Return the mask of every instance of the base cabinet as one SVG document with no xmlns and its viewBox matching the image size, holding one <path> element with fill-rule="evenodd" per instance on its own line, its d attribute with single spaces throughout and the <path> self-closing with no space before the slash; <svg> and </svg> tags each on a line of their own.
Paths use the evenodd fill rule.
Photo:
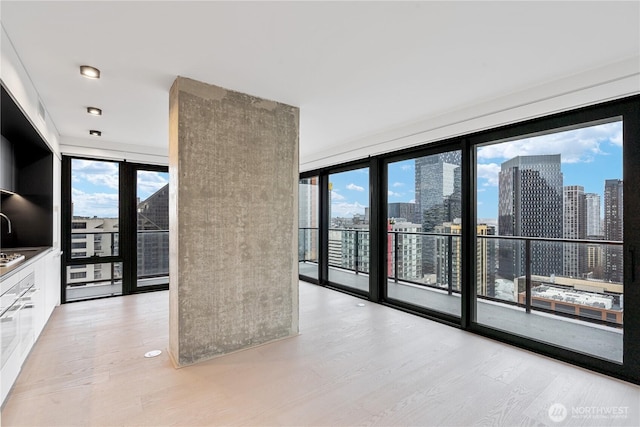
<svg viewBox="0 0 640 427">
<path fill-rule="evenodd" d="M 1 349 L 0 364 L 0 403 L 4 402 L 19 374 L 33 346 L 43 329 L 55 306 L 59 304 L 60 286 L 60 260 L 59 251 L 47 253 L 30 263 L 7 279 L 2 281 L 2 313 L 0 317 L 0 345 Z"/>
</svg>

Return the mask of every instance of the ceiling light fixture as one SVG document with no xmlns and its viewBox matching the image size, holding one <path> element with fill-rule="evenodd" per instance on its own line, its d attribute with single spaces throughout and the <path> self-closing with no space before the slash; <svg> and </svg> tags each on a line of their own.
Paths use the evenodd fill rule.
<svg viewBox="0 0 640 427">
<path fill-rule="evenodd" d="M 102 115 L 102 110 L 96 107 L 87 107 L 87 113 L 94 115 L 98 115 L 96 116 Z"/>
<path fill-rule="evenodd" d="M 86 65 L 82 65 L 81 67 L 80 65 L 80 74 L 88 78 L 95 79 L 99 79 L 100 77 L 100 70 L 94 67 Z"/>
<path fill-rule="evenodd" d="M 101 135 L 101 131 L 95 130 L 90 130 L 89 133 L 91 136 L 95 136 L 100 137 Z"/>
</svg>

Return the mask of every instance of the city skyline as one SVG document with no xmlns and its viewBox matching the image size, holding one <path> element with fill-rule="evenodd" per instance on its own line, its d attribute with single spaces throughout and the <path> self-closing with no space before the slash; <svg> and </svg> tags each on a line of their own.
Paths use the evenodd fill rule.
<svg viewBox="0 0 640 427">
<path fill-rule="evenodd" d="M 553 154 L 561 154 L 561 169 L 564 176 L 563 186 L 578 185 L 583 186 L 585 193 L 597 193 L 603 201 L 605 181 L 609 179 L 622 179 L 622 121 L 602 124 L 537 136 L 521 138 L 516 140 L 477 147 L 477 217 L 482 220 L 498 218 L 498 177 L 501 164 L 518 156 Z M 332 186 L 332 216 L 349 217 L 356 213 L 364 214 L 364 208 L 369 206 L 368 172 L 365 168 L 329 176 Z M 388 202 L 416 202 L 415 189 L 415 158 L 388 164 Z M 600 217 L 604 218 L 604 205 L 600 204 Z"/>
<path fill-rule="evenodd" d="M 477 148 L 477 216 L 480 220 L 493 219 L 497 221 L 498 199 L 498 175 L 501 163 L 519 155 L 548 154 L 560 154 L 565 185 L 581 185 L 586 193 L 595 193 L 604 199 L 604 182 L 608 179 L 622 179 L 622 121 L 603 124 L 484 146 Z M 118 164 L 114 162 L 73 159 L 72 195 L 74 206 L 74 215 L 81 216 L 117 217 L 118 195 Z M 369 206 L 369 176 L 367 168 L 330 175 L 331 189 L 332 217 L 351 217 L 356 214 L 364 215 L 365 208 Z M 406 202 L 415 203 L 415 158 L 388 164 L 388 202 Z M 169 182 L 167 174 L 149 171 L 140 171 L 139 196 L 142 201 Z M 601 202 L 600 217 L 604 218 L 604 207 Z"/>
</svg>

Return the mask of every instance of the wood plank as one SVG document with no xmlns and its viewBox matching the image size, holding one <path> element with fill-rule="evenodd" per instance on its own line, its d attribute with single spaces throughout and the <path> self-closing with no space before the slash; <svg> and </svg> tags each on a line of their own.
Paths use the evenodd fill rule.
<svg viewBox="0 0 640 427">
<path fill-rule="evenodd" d="M 626 383 L 393 309 L 367 302 L 344 294 L 300 282 L 301 335 L 239 352 L 180 369 L 174 369 L 165 351 L 168 343 L 168 292 L 159 292 L 69 304 L 57 308 L 31 353 L 2 411 L 2 426 L 225 425 L 554 425 L 547 412 L 553 403 L 562 403 L 570 410 L 575 407 L 623 406 L 629 409 L 625 418 L 568 418 L 558 426 L 640 426 L 640 387 Z M 163 354 L 153 359 L 143 358 L 145 351 L 163 349 Z"/>
</svg>

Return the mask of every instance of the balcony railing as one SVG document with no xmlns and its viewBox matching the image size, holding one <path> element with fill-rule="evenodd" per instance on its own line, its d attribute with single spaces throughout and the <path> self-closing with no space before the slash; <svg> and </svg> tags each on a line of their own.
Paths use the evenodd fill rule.
<svg viewBox="0 0 640 427">
<path fill-rule="evenodd" d="M 496 263 L 493 267 L 493 273 L 484 277 L 494 278 L 494 287 L 502 283 L 513 283 L 513 298 L 509 300 L 499 293 L 482 283 L 478 284 L 478 298 L 496 301 L 523 307 L 528 314 L 533 310 L 614 326 L 621 326 L 623 322 L 624 295 L 622 277 L 622 242 L 601 240 L 477 235 L 477 248 L 484 249 L 486 253 L 495 252 Z M 504 268 L 503 264 L 509 265 L 513 268 Z"/>
<path fill-rule="evenodd" d="M 369 273 L 369 230 L 357 229 L 329 228 L 329 237 L 328 266 L 352 271 L 356 274 L 363 273 Z"/>
<path fill-rule="evenodd" d="M 485 301 L 520 307 L 528 313 L 535 311 L 618 327 L 623 323 L 624 296 L 622 280 L 622 242 L 616 241 L 509 236 L 477 235 L 475 269 L 477 298 Z M 461 293 L 461 235 L 449 233 L 390 231 L 387 242 L 387 269 L 389 280 L 445 291 L 450 295 Z M 368 273 L 369 230 L 329 229 L 329 267 L 347 270 L 356 273 Z M 318 228 L 301 228 L 300 261 L 317 263 Z"/>
<path fill-rule="evenodd" d="M 137 266 L 137 276 L 139 280 L 166 277 L 169 275 L 169 230 L 137 230 L 137 249 L 138 253 Z M 145 282 L 152 283 L 153 281 L 149 280 Z M 144 282 L 138 282 L 139 285 Z"/>
<path fill-rule="evenodd" d="M 117 256 L 119 252 L 119 231 L 86 231 L 80 229 L 72 232 L 71 247 L 71 258 L 87 258 L 94 257 Z M 84 243 L 82 247 L 77 244 Z M 75 248 L 76 252 L 72 252 Z"/>
</svg>

